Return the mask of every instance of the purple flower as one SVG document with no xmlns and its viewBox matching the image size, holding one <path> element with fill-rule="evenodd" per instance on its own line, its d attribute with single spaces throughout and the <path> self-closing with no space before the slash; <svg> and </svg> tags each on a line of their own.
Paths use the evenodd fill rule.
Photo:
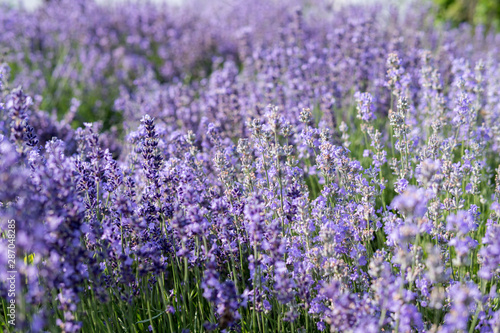
<svg viewBox="0 0 500 333">
<path fill-rule="evenodd" d="M 449 311 L 445 316 L 443 325 L 439 330 L 439 332 L 447 333 L 447 332 L 463 331 L 467 330 L 469 318 L 474 312 L 481 294 L 476 285 L 472 283 L 470 283 L 463 285 L 456 283 L 449 288 L 448 295 L 451 301 L 451 307 Z"/>
<path fill-rule="evenodd" d="M 474 216 L 470 211 L 466 211 L 460 210 L 456 214 L 452 214 L 447 217 L 447 230 L 455 231 L 462 235 L 465 235 L 471 231 L 475 230 L 477 228 L 477 224 L 475 220 Z"/>
<path fill-rule="evenodd" d="M 406 179 L 402 178 L 397 181 L 395 185 L 395 191 L 400 194 L 402 194 L 406 189 L 409 183 Z"/>
<path fill-rule="evenodd" d="M 393 199 L 391 206 L 396 209 L 403 213 L 416 217 L 423 217 L 427 210 L 428 193 L 424 189 L 413 186 L 408 186 L 404 192 Z"/>
<path fill-rule="evenodd" d="M 482 264 L 478 274 L 481 278 L 489 280 L 496 276 L 500 273 L 500 224 L 495 224 L 489 219 L 486 231 L 485 236 L 482 240 L 482 247 L 479 251 L 479 255 L 482 260 Z"/>
<path fill-rule="evenodd" d="M 372 120 L 376 119 L 375 112 L 375 106 L 372 101 L 374 99 L 370 93 L 366 93 L 356 92 L 354 96 L 357 102 L 357 110 L 358 112 L 357 117 L 365 122 L 369 122 Z"/>
</svg>

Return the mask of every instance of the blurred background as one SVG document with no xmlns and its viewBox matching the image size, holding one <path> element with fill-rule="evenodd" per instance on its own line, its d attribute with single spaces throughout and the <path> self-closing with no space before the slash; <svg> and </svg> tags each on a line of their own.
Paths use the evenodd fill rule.
<svg viewBox="0 0 500 333">
<path fill-rule="evenodd" d="M 439 6 L 440 10 L 439 15 L 442 20 L 450 20 L 455 26 L 463 22 L 467 22 L 475 25 L 482 24 L 489 28 L 494 28 L 498 30 L 500 27 L 500 0 L 433 0 Z"/>
<path fill-rule="evenodd" d="M 475 25 L 482 24 L 488 29 L 492 28 L 496 29 L 500 29 L 500 0 L 430 0 L 439 6 L 439 18 L 443 21 L 451 22 L 455 27 L 464 22 Z M 41 5 L 44 1 L 52 1 L 50 0 L 0 0 L 0 2 L 8 3 L 14 5 L 19 5 L 31 10 L 36 8 Z M 373 2 L 376 0 L 332 0 L 332 3 L 340 5 L 345 4 L 365 2 Z M 161 3 L 164 2 L 175 5 L 179 5 L 186 0 L 149 0 L 153 2 Z M 97 3 L 106 4 L 123 2 L 128 0 L 96 0 Z M 403 3 L 408 1 L 399 1 Z"/>
<path fill-rule="evenodd" d="M 42 2 L 48 1 L 46 0 L 0 0 L 0 2 L 5 2 L 14 4 L 15 3 L 19 4 L 23 6 L 28 9 L 34 9 L 38 7 L 44 3 Z M 152 2 L 156 2 L 160 3 L 162 2 L 166 2 L 170 4 L 180 4 L 184 1 L 182 0 L 149 0 Z M 106 4 L 125 1 L 127 0 L 97 0 L 94 2 Z"/>
<path fill-rule="evenodd" d="M 278 10 L 294 3 L 322 3 L 324 10 L 320 14 L 306 11 L 306 15 L 327 15 L 337 8 L 352 4 L 383 4 L 374 11 L 374 17 L 391 19 L 379 21 L 384 28 L 390 28 L 398 11 L 412 4 L 422 5 L 422 13 L 411 12 L 415 20 L 431 29 L 439 25 L 461 26 L 461 33 L 482 35 L 500 27 L 500 0 L 250 0 L 244 1 L 228 0 L 0 0 L 0 65 L 3 61 L 10 66 L 10 80 L 12 87 L 20 86 L 40 104 L 36 108 L 47 111 L 60 120 L 68 114 L 75 113 L 70 122 L 73 129 L 85 122 L 102 121 L 104 130 L 115 127 L 121 132 L 122 114 L 120 101 L 131 95 L 146 82 L 170 85 L 174 91 L 178 85 L 195 85 L 220 68 L 225 60 L 231 60 L 241 69 L 243 65 L 240 44 L 244 44 L 250 32 L 255 43 L 270 43 L 279 39 L 279 30 L 288 23 L 288 17 Z M 345 23 L 333 15 L 332 23 L 345 28 Z M 159 11 L 155 4 L 170 4 Z M 366 8 L 360 6 L 358 14 L 361 18 Z M 422 17 L 433 17 L 426 23 L 422 23 Z M 388 7 L 392 7 L 391 12 L 384 12 Z M 113 9 L 103 5 L 116 5 Z M 479 24 L 485 29 L 475 29 Z M 333 29 L 331 24 L 326 29 Z"/>
<path fill-rule="evenodd" d="M 5 2 L 5 1 L 13 3 L 18 3 L 22 4 L 26 8 L 33 9 L 42 4 L 45 0 L 0 0 Z M 373 0 L 336 0 L 331 2 L 344 3 L 350 3 L 369 2 L 373 2 Z M 171 4 L 180 4 L 186 0 L 151 0 L 149 1 L 161 3 L 164 2 Z M 96 0 L 97 3 L 102 3 L 106 4 L 126 1 L 128 0 Z"/>
</svg>

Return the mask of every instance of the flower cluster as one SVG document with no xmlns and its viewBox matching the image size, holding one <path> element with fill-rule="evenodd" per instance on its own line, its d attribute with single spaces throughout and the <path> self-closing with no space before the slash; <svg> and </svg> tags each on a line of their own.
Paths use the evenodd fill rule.
<svg viewBox="0 0 500 333">
<path fill-rule="evenodd" d="M 433 19 L 424 5 L 414 4 L 407 12 L 394 8 L 382 13 L 379 6 L 349 6 L 335 10 L 328 1 L 281 3 L 262 1 L 237 1 L 230 6 L 216 2 L 200 7 L 128 3 L 118 7 L 104 7 L 92 1 L 52 1 L 34 12 L 6 8 L 0 12 L 0 47 L 6 47 L 6 64 L 0 65 L 0 253 L 7 253 L 6 222 L 16 220 L 16 256 L 18 320 L 16 330 L 30 332 L 56 331 L 69 332 L 319 332 L 498 332 L 500 328 L 500 125 L 500 57 L 498 35 L 463 26 L 453 30 L 424 24 Z M 0 256 L 0 302 L 7 302 L 7 256 Z M 90 123 L 105 114 L 103 122 Z"/>
</svg>

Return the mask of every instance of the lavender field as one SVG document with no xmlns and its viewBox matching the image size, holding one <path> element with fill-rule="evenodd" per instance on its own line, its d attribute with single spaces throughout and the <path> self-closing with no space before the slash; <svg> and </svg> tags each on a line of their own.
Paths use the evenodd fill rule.
<svg viewBox="0 0 500 333">
<path fill-rule="evenodd" d="M 0 3 L 0 332 L 286 332 L 301 333 L 324 332 L 500 332 L 500 34 L 483 27 L 463 24 L 455 28 L 436 19 L 437 8 L 422 0 L 395 7 L 381 3 L 336 6 L 327 0 L 186 1 L 181 6 L 138 1 L 105 5 L 89 0 L 57 0 L 30 11 Z"/>
</svg>

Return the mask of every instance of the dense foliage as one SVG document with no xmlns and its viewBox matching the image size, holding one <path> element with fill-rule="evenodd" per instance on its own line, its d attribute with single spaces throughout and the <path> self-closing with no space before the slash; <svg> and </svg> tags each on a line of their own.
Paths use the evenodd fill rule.
<svg viewBox="0 0 500 333">
<path fill-rule="evenodd" d="M 459 24 L 465 22 L 481 26 L 487 29 L 500 29 L 500 2 L 496 0 L 433 0 L 439 7 L 439 16 L 443 19 L 454 24 Z"/>
<path fill-rule="evenodd" d="M 121 332 L 314 332 L 319 331 L 344 332 L 500 332 L 500 123 L 500 35 L 484 34 L 465 25 L 451 31 L 436 27 L 427 7 L 417 2 L 405 11 L 379 6 L 348 6 L 335 11 L 327 1 L 260 1 L 185 5 L 179 8 L 130 3 L 115 7 L 101 7 L 88 0 L 51 2 L 33 13 L 4 8 L 0 13 L 0 44 L 5 52 L 0 71 L 0 201 L 0 314 L 4 331 Z M 17 327 L 7 326 L 7 221 L 16 220 Z M 123 141 L 111 126 L 123 120 Z M 107 122 L 87 123 L 102 118 Z"/>
</svg>

